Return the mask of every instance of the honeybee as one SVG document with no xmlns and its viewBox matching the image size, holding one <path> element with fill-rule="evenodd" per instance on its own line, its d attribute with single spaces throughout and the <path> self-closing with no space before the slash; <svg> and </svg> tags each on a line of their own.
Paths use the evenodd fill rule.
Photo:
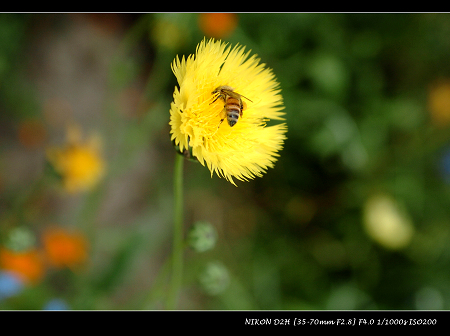
<svg viewBox="0 0 450 336">
<path fill-rule="evenodd" d="M 222 98 L 225 104 L 223 110 L 226 114 L 227 121 L 230 127 L 233 127 L 237 122 L 240 116 L 242 117 L 245 104 L 240 97 L 242 97 L 252 102 L 251 100 L 245 97 L 234 91 L 232 87 L 224 85 L 225 86 L 220 86 L 211 93 L 218 96 L 211 102 L 214 103 L 217 99 Z M 224 121 L 225 117 L 220 120 L 219 127 L 223 121 Z"/>
</svg>

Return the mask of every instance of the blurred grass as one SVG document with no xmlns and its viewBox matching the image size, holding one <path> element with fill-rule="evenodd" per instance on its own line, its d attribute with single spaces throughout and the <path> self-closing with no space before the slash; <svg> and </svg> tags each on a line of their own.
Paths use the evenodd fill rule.
<svg viewBox="0 0 450 336">
<path fill-rule="evenodd" d="M 449 14 L 277 14 L 237 13 L 237 26 L 223 39 L 232 44 L 242 43 L 273 69 L 282 88 L 289 134 L 278 162 L 264 177 L 235 187 L 216 176 L 211 179 L 209 171 L 197 163 L 185 162 L 185 229 L 197 221 L 208 221 L 217 228 L 219 239 L 214 249 L 202 253 L 186 250 L 180 309 L 449 309 L 450 295 L 449 200 L 450 195 L 447 156 L 450 139 L 445 107 L 437 112 L 430 108 L 431 92 L 449 79 L 450 21 Z M 0 301 L 0 309 L 40 309 L 53 297 L 65 298 L 71 309 L 161 309 L 168 280 L 163 272 L 165 260 L 170 256 L 172 220 L 172 172 L 175 156 L 169 137 L 169 108 L 176 81 L 169 66 L 176 55 L 191 55 L 205 34 L 201 29 L 198 13 L 161 13 L 144 15 L 108 14 L 0 14 L 0 244 L 7 240 L 10 229 L 24 225 L 38 236 L 49 223 L 81 228 L 91 242 L 90 260 L 82 272 L 52 271 L 40 283 L 15 296 Z M 46 185 L 24 201 L 20 218 L 12 210 L 16 201 L 28 193 L 28 187 L 42 175 L 45 147 L 59 141 L 68 121 L 76 121 L 86 128 L 100 131 L 109 172 L 96 189 L 81 195 L 67 196 Z M 398 204 L 400 215 L 388 223 L 397 223 L 410 218 L 415 232 L 407 246 L 393 251 L 367 233 L 363 213 L 369 197 L 380 194 L 390 195 Z M 227 271 L 228 286 L 214 296 L 202 287 L 199 277 L 211 261 L 220 261 Z M 78 89 L 77 82 L 57 89 L 64 71 L 48 62 L 55 59 L 73 67 L 87 79 L 97 78 L 98 91 L 88 93 Z M 33 147 L 25 147 L 18 137 L 20 125 L 31 118 L 41 121 L 47 136 Z M 69 113 L 57 109 L 55 120 L 48 117 L 44 103 L 55 96 L 71 106 Z M 98 57 L 100 41 L 111 46 Z M 68 41 L 63 53 L 59 36 Z M 443 95 L 439 106 L 444 106 L 450 95 Z M 79 54 L 79 65 L 69 61 Z M 46 50 L 52 42 L 61 47 Z"/>
</svg>

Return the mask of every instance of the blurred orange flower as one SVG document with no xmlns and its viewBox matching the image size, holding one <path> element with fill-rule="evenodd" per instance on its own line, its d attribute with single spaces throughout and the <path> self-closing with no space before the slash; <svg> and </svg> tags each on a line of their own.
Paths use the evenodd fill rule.
<svg viewBox="0 0 450 336">
<path fill-rule="evenodd" d="M 90 189 L 98 182 L 104 173 L 105 165 L 103 160 L 100 155 L 100 143 L 99 139 L 95 137 L 91 137 L 88 141 L 82 142 L 79 128 L 71 127 L 68 133 L 68 143 L 62 147 L 47 148 L 47 157 L 50 163 L 62 179 L 63 186 L 68 192 L 73 193 Z"/>
<path fill-rule="evenodd" d="M 28 148 L 36 148 L 40 146 L 44 143 L 46 136 L 46 130 L 42 122 L 38 120 L 32 119 L 22 121 L 19 125 L 18 132 L 18 136 L 20 143 L 24 146 Z"/>
<path fill-rule="evenodd" d="M 431 116 L 433 123 L 439 126 L 445 126 L 450 123 L 450 80 L 446 80 L 438 83 L 432 86 L 429 92 L 428 99 L 428 106 Z"/>
<path fill-rule="evenodd" d="M 88 244 L 83 234 L 76 232 L 70 232 L 60 228 L 52 228 L 43 233 L 42 238 L 43 247 L 47 262 L 52 266 L 58 268 L 78 266 L 87 260 L 87 252 Z"/>
<path fill-rule="evenodd" d="M 7 248 L 0 248 L 0 267 L 5 270 L 11 271 L 18 275 L 23 281 L 30 283 L 35 283 L 39 281 L 43 276 L 45 271 L 43 261 L 41 256 L 39 252 L 34 249 L 23 251 L 18 252 L 6 249 Z"/>
<path fill-rule="evenodd" d="M 234 13 L 201 13 L 199 16 L 199 24 L 200 28 L 205 35 L 209 37 L 219 38 L 224 38 L 230 35 L 235 29 L 237 25 L 238 21 L 237 15 Z"/>
</svg>

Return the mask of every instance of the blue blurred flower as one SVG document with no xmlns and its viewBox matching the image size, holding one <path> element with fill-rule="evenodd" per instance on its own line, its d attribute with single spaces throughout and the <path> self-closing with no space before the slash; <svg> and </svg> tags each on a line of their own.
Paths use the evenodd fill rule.
<svg viewBox="0 0 450 336">
<path fill-rule="evenodd" d="M 440 158 L 439 165 L 439 169 L 443 179 L 448 183 L 450 183 L 450 148 L 447 148 L 442 154 Z"/>
<path fill-rule="evenodd" d="M 16 275 L 12 272 L 2 271 L 0 271 L 0 300 L 3 299 L 13 296 L 19 293 L 22 289 L 24 285 L 21 279 Z"/>
<path fill-rule="evenodd" d="M 45 305 L 43 309 L 44 310 L 69 310 L 69 306 L 68 305 L 65 301 L 61 299 L 55 298 L 56 299 L 49 300 Z"/>
</svg>

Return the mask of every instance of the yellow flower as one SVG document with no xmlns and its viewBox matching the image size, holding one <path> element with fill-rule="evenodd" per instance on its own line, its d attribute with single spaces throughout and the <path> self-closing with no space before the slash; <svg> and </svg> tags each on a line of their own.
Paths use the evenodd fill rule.
<svg viewBox="0 0 450 336">
<path fill-rule="evenodd" d="M 162 46 L 170 50 L 174 50 L 177 49 L 184 44 L 187 38 L 187 34 L 186 30 L 183 30 L 180 26 L 168 19 L 161 18 L 156 21 L 151 32 L 151 36 L 154 41 L 160 46 Z"/>
<path fill-rule="evenodd" d="M 56 147 L 47 149 L 47 156 L 48 160 L 62 179 L 63 186 L 68 192 L 73 193 L 90 189 L 100 180 L 104 172 L 104 162 L 100 155 L 100 148 L 98 139 L 94 137 L 85 142 L 81 142 L 81 136 L 78 128 L 73 127 L 69 129 L 68 136 L 68 143 L 62 148 Z"/>
<path fill-rule="evenodd" d="M 428 107 L 431 115 L 432 121 L 434 124 L 440 127 L 446 127 L 450 122 L 450 80 L 446 80 L 437 83 L 431 86 L 428 97 Z"/>
<path fill-rule="evenodd" d="M 223 177 L 234 184 L 233 177 L 243 181 L 261 176 L 268 168 L 272 168 L 282 148 L 287 128 L 286 124 L 265 126 L 270 119 L 283 120 L 283 101 L 278 84 L 271 69 L 265 68 L 265 64 L 260 64 L 256 55 L 249 57 L 251 51 L 244 53 L 245 47 L 238 45 L 232 48 L 219 41 L 204 39 L 197 47 L 196 54 L 180 60 L 177 55 L 171 66 L 180 87 L 175 88 L 170 112 L 171 138 L 182 153 L 188 150 L 202 165 L 206 165 L 211 172 Z M 222 86 L 228 86 L 241 96 L 244 104 L 243 113 L 234 126 L 228 125 L 224 107 L 226 98 L 219 97 L 212 92 Z"/>
</svg>

